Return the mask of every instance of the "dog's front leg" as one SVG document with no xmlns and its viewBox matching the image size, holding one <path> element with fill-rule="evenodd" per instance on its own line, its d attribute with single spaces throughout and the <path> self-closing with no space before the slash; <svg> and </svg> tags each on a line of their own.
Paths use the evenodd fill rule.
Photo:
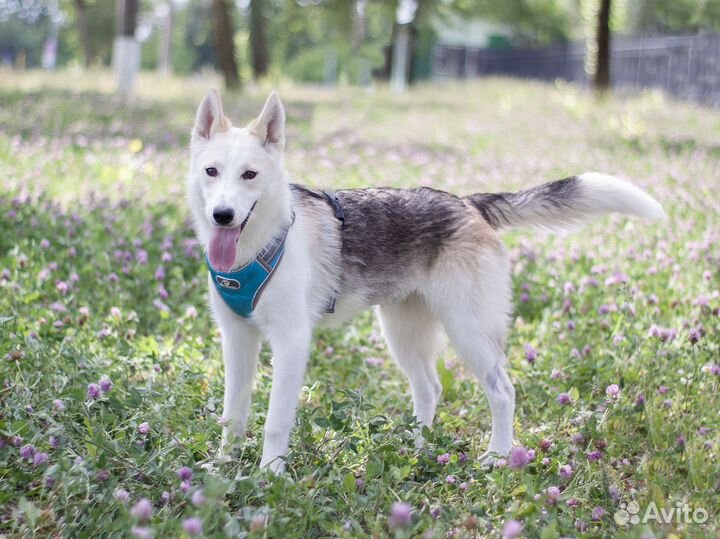
<svg viewBox="0 0 720 539">
<path fill-rule="evenodd" d="M 294 425 L 298 399 L 307 364 L 312 331 L 310 325 L 296 322 L 293 328 L 286 327 L 270 334 L 269 339 L 273 354 L 273 378 L 268 412 L 265 427 L 265 435 L 261 465 L 276 473 L 283 472 L 285 464 L 283 458 L 287 453 L 290 433 Z"/>
<path fill-rule="evenodd" d="M 234 439 L 241 437 L 245 434 L 248 418 L 256 367 L 260 346 L 260 337 L 257 331 L 243 321 L 234 321 L 229 324 L 221 324 L 222 338 L 222 347 L 225 370 L 225 385 L 223 415 L 224 424 L 221 450 L 221 454 L 226 456 L 232 451 Z"/>
</svg>

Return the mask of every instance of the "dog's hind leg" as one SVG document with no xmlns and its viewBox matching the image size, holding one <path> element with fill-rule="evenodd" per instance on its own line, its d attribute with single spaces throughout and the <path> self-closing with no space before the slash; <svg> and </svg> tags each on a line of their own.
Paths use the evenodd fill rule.
<svg viewBox="0 0 720 539">
<path fill-rule="evenodd" d="M 478 379 L 484 390 L 490 407 L 492 427 L 488 451 L 483 459 L 490 463 L 494 462 L 493 454 L 507 455 L 512 445 L 515 402 L 515 390 L 505 370 L 506 360 L 504 350 L 508 318 L 511 310 L 508 263 L 504 252 L 481 257 L 477 266 L 473 263 L 462 267 L 449 268 L 443 272 L 443 283 L 433 290 L 431 305 L 438 312 L 451 343 L 459 356 Z"/>
<path fill-rule="evenodd" d="M 433 421 L 437 404 L 441 391 L 441 387 L 436 370 L 435 362 L 443 344 L 442 327 L 437 318 L 419 296 L 414 295 L 400 302 L 384 304 L 379 308 L 379 319 L 392 356 L 408 378 L 411 388 L 415 414 L 420 424 L 430 426 Z M 418 431 L 417 436 L 417 445 L 422 445 L 423 441 Z"/>
</svg>

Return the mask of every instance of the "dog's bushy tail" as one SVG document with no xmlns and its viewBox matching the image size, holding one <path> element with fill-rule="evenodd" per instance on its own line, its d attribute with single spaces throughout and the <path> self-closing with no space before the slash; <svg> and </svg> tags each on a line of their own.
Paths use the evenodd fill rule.
<svg viewBox="0 0 720 539">
<path fill-rule="evenodd" d="M 554 230 L 573 229 L 605 213 L 616 212 L 634 215 L 653 220 L 665 219 L 666 215 L 660 204 L 653 198 L 638 187 L 612 176 L 596 173 L 586 173 L 579 176 L 575 176 L 544 184 L 514 193 L 476 194 L 469 196 L 468 200 L 494 229 L 501 229 L 511 227 L 531 227 Z"/>
</svg>

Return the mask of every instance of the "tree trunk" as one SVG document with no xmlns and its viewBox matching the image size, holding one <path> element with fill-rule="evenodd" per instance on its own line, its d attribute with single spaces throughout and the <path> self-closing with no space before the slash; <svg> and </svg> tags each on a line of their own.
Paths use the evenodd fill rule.
<svg viewBox="0 0 720 539">
<path fill-rule="evenodd" d="M 168 74 L 172 71 L 171 67 L 172 63 L 171 59 L 172 49 L 173 17 L 173 0 L 166 0 L 167 14 L 162 29 L 160 44 L 158 67 L 158 71 L 162 74 Z"/>
<path fill-rule="evenodd" d="M 141 47 L 135 36 L 138 12 L 138 0 L 117 0 L 116 5 L 118 20 L 117 29 L 118 33 L 115 39 L 113 49 L 113 68 L 116 77 L 118 93 L 128 97 L 133 96 L 135 80 L 139 71 L 141 58 Z"/>
<path fill-rule="evenodd" d="M 264 0 L 250 0 L 251 19 L 250 40 L 253 74 L 254 78 L 257 80 L 263 77 L 267 74 L 269 65 L 269 55 L 267 41 L 267 33 L 266 29 L 267 23 L 263 10 L 264 4 Z"/>
<path fill-rule="evenodd" d="M 121 23 L 121 35 L 129 37 L 134 37 L 136 29 L 138 10 L 138 0 L 124 0 L 123 9 L 123 15 Z"/>
<path fill-rule="evenodd" d="M 352 47 L 356 54 L 357 62 L 356 83 L 361 86 L 366 87 L 372 83 L 371 63 L 364 50 L 363 51 L 367 32 L 367 18 L 366 14 L 367 6 L 367 0 L 355 0 L 352 4 Z"/>
<path fill-rule="evenodd" d="M 399 93 L 404 91 L 407 87 L 409 79 L 409 72 L 411 60 L 411 23 L 404 24 L 396 24 L 396 29 L 395 38 L 393 44 L 393 49 L 391 75 L 391 86 L 393 90 Z"/>
<path fill-rule="evenodd" d="M 75 25 L 83 51 L 84 57 L 84 63 L 85 67 L 89 67 L 92 63 L 94 59 L 94 55 L 90 38 L 87 26 L 87 8 L 85 0 L 74 0 L 75 12 Z"/>
<path fill-rule="evenodd" d="M 237 90 L 241 87 L 235 55 L 233 36 L 233 28 L 226 0 L 213 0 L 213 7 L 215 16 L 216 32 L 216 52 L 219 65 L 224 77 L 225 85 L 228 90 Z"/>
<path fill-rule="evenodd" d="M 594 86 L 596 91 L 602 93 L 606 92 L 610 87 L 610 43 L 611 39 L 609 23 L 610 23 L 611 0 L 600 0 L 600 8 L 598 16 L 597 35 L 597 62 L 594 80 Z"/>
</svg>

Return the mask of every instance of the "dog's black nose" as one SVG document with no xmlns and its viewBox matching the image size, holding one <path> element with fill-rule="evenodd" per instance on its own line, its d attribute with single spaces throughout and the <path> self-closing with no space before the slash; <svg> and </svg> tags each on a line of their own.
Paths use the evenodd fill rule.
<svg viewBox="0 0 720 539">
<path fill-rule="evenodd" d="M 231 208 L 220 207 L 213 210 L 213 217 L 216 223 L 220 225 L 227 225 L 233 221 L 234 215 L 234 210 Z"/>
</svg>

